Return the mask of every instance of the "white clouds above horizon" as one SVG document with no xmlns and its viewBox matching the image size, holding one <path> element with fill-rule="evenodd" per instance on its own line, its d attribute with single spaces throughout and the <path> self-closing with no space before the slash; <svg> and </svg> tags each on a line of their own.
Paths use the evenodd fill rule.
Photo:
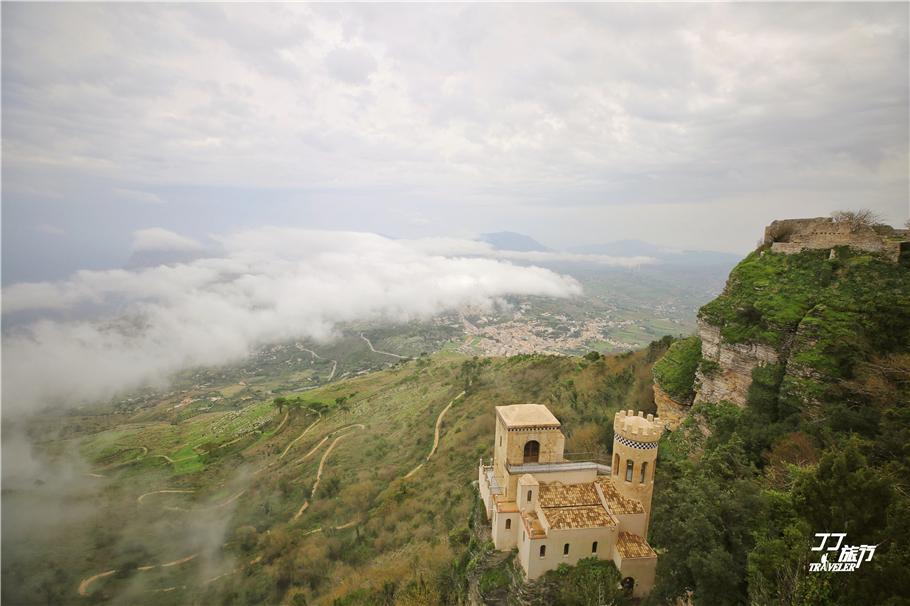
<svg viewBox="0 0 910 606">
<path fill-rule="evenodd" d="M 3 402 L 5 412 L 24 411 L 51 404 L 73 404 L 103 399 L 127 389 L 162 382 L 179 369 L 196 365 L 216 365 L 244 357 L 257 345 L 295 338 L 329 339 L 339 323 L 357 320 L 400 322 L 425 318 L 465 305 L 489 307 L 508 295 L 573 296 L 580 294 L 580 285 L 573 279 L 536 266 L 523 267 L 489 258 L 448 257 L 424 252 L 415 247 L 372 234 L 351 232 L 329 232 L 268 227 L 215 237 L 224 248 L 224 257 L 198 259 L 188 263 L 137 270 L 81 271 L 65 282 L 14 285 L 3 290 L 4 312 L 68 309 L 85 304 L 103 305 L 116 300 L 124 313 L 95 320 L 40 320 L 13 330 L 3 338 Z"/>
</svg>

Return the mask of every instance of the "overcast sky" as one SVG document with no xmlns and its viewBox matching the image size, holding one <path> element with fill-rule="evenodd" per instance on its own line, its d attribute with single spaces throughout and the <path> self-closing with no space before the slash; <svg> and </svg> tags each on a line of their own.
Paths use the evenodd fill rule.
<svg viewBox="0 0 910 606">
<path fill-rule="evenodd" d="M 375 232 L 393 237 L 458 236 L 501 230 L 525 232 L 555 249 L 633 237 L 673 247 L 744 251 L 754 246 L 764 224 L 775 217 L 828 215 L 834 209 L 868 206 L 898 224 L 908 213 L 908 4 L 641 5 L 268 5 L 2 4 L 3 163 L 3 282 L 65 277 L 78 267 L 115 268 L 128 258 L 136 230 L 164 229 L 206 244 L 209 234 L 273 225 Z"/>
</svg>

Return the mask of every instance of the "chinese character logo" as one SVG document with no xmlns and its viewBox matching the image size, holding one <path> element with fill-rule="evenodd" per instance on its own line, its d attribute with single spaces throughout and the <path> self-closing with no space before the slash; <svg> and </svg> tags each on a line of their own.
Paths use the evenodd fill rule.
<svg viewBox="0 0 910 606">
<path fill-rule="evenodd" d="M 818 562 L 809 562 L 809 572 L 852 572 L 860 567 L 863 562 L 867 562 L 872 560 L 877 545 L 844 545 L 846 533 L 815 533 L 815 537 L 819 540 L 819 544 L 811 548 L 812 551 L 824 551 Z M 838 561 L 829 561 L 829 552 L 836 552 Z"/>
</svg>

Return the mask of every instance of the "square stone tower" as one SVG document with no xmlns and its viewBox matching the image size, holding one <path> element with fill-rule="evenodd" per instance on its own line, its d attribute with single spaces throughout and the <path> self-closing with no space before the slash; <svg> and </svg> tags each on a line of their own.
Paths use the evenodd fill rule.
<svg viewBox="0 0 910 606">
<path fill-rule="evenodd" d="M 561 424 L 546 406 L 537 404 L 496 406 L 497 419 L 495 437 L 493 462 L 495 476 L 500 485 L 506 488 L 508 497 L 514 497 L 516 488 L 510 480 L 509 467 L 530 464 L 558 463 L 563 461 L 565 437 L 561 431 Z"/>
</svg>

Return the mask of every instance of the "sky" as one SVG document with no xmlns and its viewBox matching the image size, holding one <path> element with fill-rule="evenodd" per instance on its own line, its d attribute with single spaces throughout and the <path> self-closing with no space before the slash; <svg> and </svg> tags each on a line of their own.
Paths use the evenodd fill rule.
<svg viewBox="0 0 910 606">
<path fill-rule="evenodd" d="M 410 4 L 2 4 L 2 271 L 4 320 L 26 318 L 3 338 L 4 408 L 96 399 L 161 379 L 185 365 L 224 363 L 262 343 L 291 335 L 327 339 L 346 320 L 424 318 L 459 305 L 492 305 L 511 294 L 576 297 L 581 288 L 574 279 L 533 265 L 550 261 L 581 261 L 628 268 L 656 261 L 647 257 L 578 255 L 574 247 L 635 238 L 671 248 L 748 252 L 771 220 L 868 207 L 896 226 L 908 219 L 909 4 Z M 547 253 L 496 251 L 474 238 L 500 229 L 528 234 L 553 249 Z M 178 255 L 182 263 L 144 267 L 130 263 L 138 254 Z"/>
<path fill-rule="evenodd" d="M 3 212 L 3 283 L 66 277 L 77 269 L 119 267 L 130 257 L 135 231 L 159 228 L 208 244 L 214 235 L 270 225 L 371 232 L 394 237 L 461 236 L 501 230 L 525 232 L 557 250 L 614 240 L 641 239 L 672 247 L 747 252 L 772 218 L 825 215 L 840 208 L 870 207 L 897 225 L 908 215 L 908 5 L 904 3 L 549 5 L 49 4 L 7 3 L 2 6 Z"/>
</svg>

